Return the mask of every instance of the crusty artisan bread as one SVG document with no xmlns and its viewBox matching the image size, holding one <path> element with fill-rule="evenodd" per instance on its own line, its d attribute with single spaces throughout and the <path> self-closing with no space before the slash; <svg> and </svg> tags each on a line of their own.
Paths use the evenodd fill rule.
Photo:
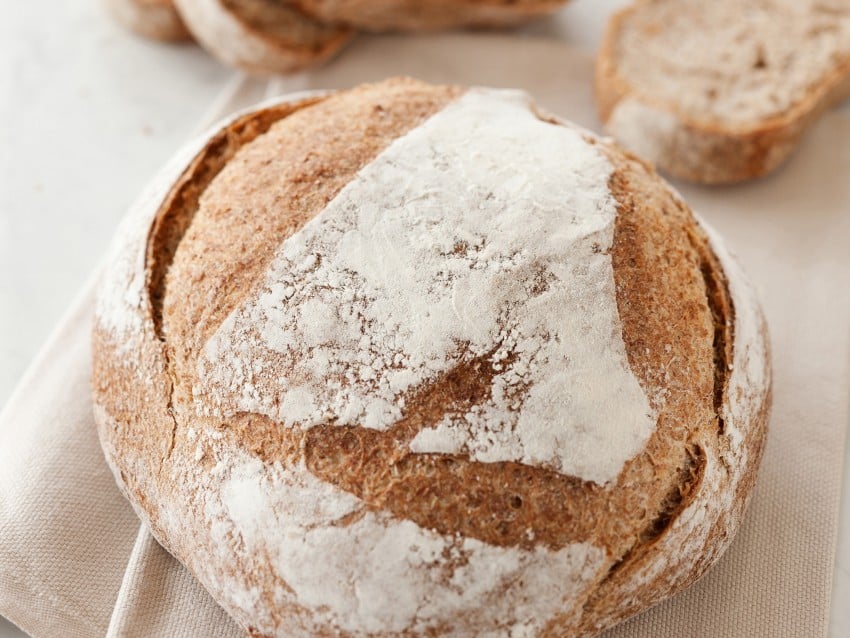
<svg viewBox="0 0 850 638">
<path fill-rule="evenodd" d="M 764 445 L 771 390 L 766 328 L 751 288 L 721 242 L 648 166 L 588 133 L 541 112 L 522 92 L 433 86 L 402 78 L 329 95 L 295 98 L 256 109 L 228 122 L 176 158 L 132 211 L 115 243 L 98 296 L 93 342 L 95 416 L 103 449 L 120 487 L 160 542 L 187 566 L 231 615 L 253 636 L 386 636 L 483 635 L 592 636 L 690 585 L 718 559 L 742 521 Z"/>
<path fill-rule="evenodd" d="M 108 8 L 117 21 L 130 30 L 145 37 L 157 40 L 170 41 L 180 41 L 190 39 L 190 35 L 175 8 L 172 0 L 105 0 Z"/>
<path fill-rule="evenodd" d="M 353 36 L 349 28 L 319 23 L 293 7 L 291 3 L 278 0 L 174 0 L 188 28 L 205 49 L 225 63 L 255 73 L 291 72 L 322 62 L 336 53 Z"/>
<path fill-rule="evenodd" d="M 730 183 L 762 176 L 779 166 L 796 147 L 803 133 L 827 108 L 850 93 L 850 2 L 846 0 L 774 0 L 765 3 L 745 4 L 731 0 L 704 2 L 700 0 L 639 0 L 610 19 L 597 62 L 596 87 L 599 113 L 608 130 L 619 142 L 677 177 L 704 183 Z"/>
<path fill-rule="evenodd" d="M 567 0 L 293 0 L 295 4 L 305 12 L 324 22 L 347 24 L 361 29 L 375 31 L 400 30 L 428 30 L 458 27 L 500 27 L 520 24 L 536 17 L 554 12 L 564 4 Z"/>
</svg>

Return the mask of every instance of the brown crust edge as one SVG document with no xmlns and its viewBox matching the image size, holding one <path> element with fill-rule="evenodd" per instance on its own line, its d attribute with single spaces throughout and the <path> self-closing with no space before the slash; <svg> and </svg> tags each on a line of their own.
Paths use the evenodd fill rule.
<svg viewBox="0 0 850 638">
<path fill-rule="evenodd" d="M 482 29 L 494 29 L 516 26 L 552 13 L 564 5 L 568 0 L 549 0 L 533 2 L 531 7 L 524 6 L 522 2 L 510 2 L 487 0 L 465 0 L 442 2 L 452 7 L 452 16 L 448 18 L 440 6 L 422 10 L 418 1 L 374 0 L 336 2 L 324 0 L 293 0 L 293 4 L 302 12 L 324 22 L 332 24 L 343 24 L 369 32 L 389 32 L 394 31 L 425 32 L 457 28 Z M 368 11 L 359 10 L 362 5 L 368 5 Z M 456 15 L 461 13 L 461 5 L 465 14 L 462 18 Z"/>
<path fill-rule="evenodd" d="M 192 36 L 186 27 L 172 2 L 168 0 L 160 2 L 142 2 L 138 0 L 104 0 L 105 5 L 110 14 L 121 26 L 140 36 L 157 41 L 178 43 L 192 40 Z"/>
<path fill-rule="evenodd" d="M 671 198 L 687 211 L 694 223 L 689 240 L 700 257 L 700 268 L 705 285 L 708 304 L 713 316 L 715 364 L 714 400 L 717 434 L 714 445 L 696 445 L 689 470 L 682 476 L 680 498 L 671 502 L 672 507 L 659 532 L 639 543 L 619 562 L 615 564 L 584 605 L 577 638 L 591 638 L 633 617 L 641 614 L 690 587 L 707 574 L 729 547 L 739 529 L 751 499 L 765 449 L 772 399 L 772 383 L 769 378 L 763 400 L 744 428 L 743 451 L 736 457 L 745 459 L 745 468 L 738 474 L 733 474 L 727 466 L 723 475 L 727 480 L 720 488 L 732 492 L 731 507 L 710 512 L 714 518 L 699 550 L 679 556 L 679 565 L 685 564 L 686 568 L 677 570 L 669 544 L 677 551 L 684 539 L 676 528 L 677 518 L 701 499 L 708 505 L 717 486 L 706 486 L 708 494 L 701 494 L 709 461 L 717 467 L 726 466 L 724 409 L 730 404 L 729 388 L 736 337 L 735 333 L 736 311 L 728 275 L 703 226 L 677 194 L 670 190 Z M 760 336 L 765 345 L 766 364 L 769 371 L 771 358 L 766 322 L 759 308 Z M 666 555 L 667 567 L 650 579 L 642 580 L 642 572 L 650 571 L 654 562 L 666 562 L 660 555 Z M 612 190 L 621 208 L 626 205 L 627 193 L 618 192 L 618 169 L 612 178 Z M 637 157 L 629 156 L 629 160 L 650 174 L 654 174 L 653 168 Z"/>
<path fill-rule="evenodd" d="M 171 438 L 163 445 L 140 439 L 138 435 L 139 426 L 123 422 L 110 410 L 109 388 L 123 385 L 113 377 L 124 367 L 123 372 L 135 381 L 137 362 L 126 362 L 121 359 L 110 336 L 101 332 L 95 321 L 92 337 L 93 370 L 92 377 L 93 408 L 98 437 L 108 465 L 120 490 L 141 520 L 146 522 L 154 538 L 173 556 L 181 555 L 179 546 L 169 538 L 159 520 L 157 509 L 148 505 L 149 501 L 158 499 L 158 480 L 173 450 L 176 422 L 171 411 L 170 394 L 173 388 L 171 379 L 163 379 L 160 383 L 140 388 L 137 420 L 145 420 L 151 434 L 171 428 Z M 275 122 L 325 99 L 328 95 L 317 95 L 278 103 L 269 107 L 252 110 L 224 124 L 211 135 L 185 165 L 156 209 L 149 224 L 144 261 L 152 267 L 146 275 L 145 289 L 150 291 L 165 274 L 148 260 L 149 251 L 160 241 L 172 250 L 180 238 L 174 234 L 158 239 L 158 230 L 164 226 L 164 221 L 178 201 L 196 198 L 203 190 L 194 179 L 210 160 L 223 164 L 240 147 L 266 130 Z M 160 362 L 164 371 L 169 367 L 164 345 L 158 333 L 160 320 L 156 318 L 151 297 L 146 296 L 146 302 L 140 310 L 154 328 L 154 335 L 141 337 L 148 342 L 140 357 Z M 205 581 L 189 562 L 180 561 L 200 582 Z M 147 471 L 145 487 L 133 472 Z M 202 172 L 208 184 L 218 170 Z M 159 410 L 155 404 L 158 399 L 169 402 L 165 410 Z M 207 588 L 220 605 L 228 607 Z M 158 462 L 158 468 L 147 465 Z M 128 466 L 128 457 L 135 460 Z"/>
</svg>

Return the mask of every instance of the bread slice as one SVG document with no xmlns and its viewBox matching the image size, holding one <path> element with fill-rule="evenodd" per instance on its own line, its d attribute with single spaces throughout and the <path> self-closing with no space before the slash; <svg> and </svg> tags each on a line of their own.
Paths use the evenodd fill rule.
<svg viewBox="0 0 850 638">
<path fill-rule="evenodd" d="M 610 19 L 597 61 L 596 88 L 599 114 L 608 132 L 625 146 L 655 163 L 665 171 L 680 178 L 710 184 L 732 183 L 765 175 L 781 164 L 793 151 L 805 131 L 827 109 L 850 93 L 850 0 L 774 0 L 770 2 L 742 3 L 735 0 L 639 0 Z"/>
<path fill-rule="evenodd" d="M 443 29 L 457 27 L 503 27 L 522 23 L 539 16 L 554 12 L 564 4 L 567 0 L 294 0 L 300 9 L 322 21 L 348 24 L 360 29 L 374 31 L 402 30 L 409 31 Z"/>
<path fill-rule="evenodd" d="M 289 2 L 278 0 L 174 0 L 190 31 L 207 50 L 225 63 L 253 73 L 285 73 L 299 70 L 327 59 L 338 51 L 353 36 L 349 28 L 321 24 L 291 6 Z"/>
<path fill-rule="evenodd" d="M 190 35 L 178 13 L 175 8 L 172 0 L 105 0 L 106 5 L 116 20 L 126 28 L 140 35 L 151 39 L 163 41 L 182 41 L 191 39 Z"/>
<path fill-rule="evenodd" d="M 177 158 L 124 224 L 99 291 L 93 339 L 95 416 L 103 449 L 122 490 L 155 534 L 252 636 L 592 636 L 678 591 L 702 575 L 724 551 L 742 520 L 764 445 L 771 392 L 765 325 L 751 289 L 725 248 L 651 168 L 604 141 L 543 113 L 521 92 L 428 85 L 410 80 L 391 80 L 329 95 L 267 105 L 234 119 Z"/>
</svg>

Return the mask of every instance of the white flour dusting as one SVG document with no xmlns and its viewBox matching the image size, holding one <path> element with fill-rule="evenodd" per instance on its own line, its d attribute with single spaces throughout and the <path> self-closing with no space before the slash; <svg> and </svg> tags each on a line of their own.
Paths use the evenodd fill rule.
<svg viewBox="0 0 850 638">
<path fill-rule="evenodd" d="M 530 110 L 528 97 L 514 91 L 474 90 L 392 144 L 349 183 L 322 213 L 284 243 L 259 292 L 235 310 L 210 339 L 198 364 L 199 382 L 194 389 L 199 411 L 262 413 L 289 426 L 307 427 L 329 422 L 386 430 L 404 414 L 404 397 L 464 360 L 483 356 L 497 371 L 488 400 L 462 413 L 450 413 L 412 441 L 413 452 L 456 452 L 484 462 L 513 461 L 550 468 L 602 484 L 615 479 L 625 462 L 641 450 L 656 424 L 649 402 L 628 364 L 616 303 L 610 248 L 617 205 L 607 186 L 613 168 L 605 157 L 574 128 L 542 122 Z"/>
<path fill-rule="evenodd" d="M 212 530 L 234 530 L 248 555 L 267 556 L 276 573 L 285 580 L 288 590 L 277 592 L 288 602 L 310 610 L 313 622 L 358 634 L 375 633 L 391 634 L 407 630 L 423 633 L 448 618 L 471 631 L 500 630 L 501 635 L 536 635 L 549 619 L 566 609 L 590 584 L 605 563 L 604 551 L 586 543 L 573 543 L 555 552 L 540 546 L 532 550 L 495 547 L 474 539 L 442 535 L 385 514 L 366 511 L 345 526 L 339 520 L 359 510 L 363 505 L 356 497 L 316 478 L 302 465 L 284 469 L 280 464 L 266 465 L 248 455 L 228 450 L 218 470 L 224 477 L 220 501 L 213 496 L 207 500 L 206 515 Z M 256 618 L 257 593 L 249 583 L 233 581 L 228 595 Z M 292 618 L 276 628 L 278 635 L 302 635 L 305 620 Z"/>
</svg>

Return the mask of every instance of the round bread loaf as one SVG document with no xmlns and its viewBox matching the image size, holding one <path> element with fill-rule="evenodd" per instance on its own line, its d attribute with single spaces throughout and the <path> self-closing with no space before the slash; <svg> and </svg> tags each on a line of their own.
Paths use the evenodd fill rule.
<svg viewBox="0 0 850 638">
<path fill-rule="evenodd" d="M 502 27 L 520 24 L 540 16 L 552 13 L 564 5 L 567 0 L 294 0 L 294 4 L 306 13 L 322 21 L 332 23 L 343 23 L 360 29 L 374 31 L 405 30 L 409 31 L 442 29 L 460 27 Z"/>
<path fill-rule="evenodd" d="M 603 140 L 541 111 L 521 92 L 426 85 L 412 80 L 391 80 L 329 95 L 302 96 L 258 108 L 224 124 L 176 158 L 132 211 L 115 243 L 98 298 L 94 337 L 94 400 L 100 440 L 120 487 L 159 541 L 186 565 L 232 616 L 253 636 L 592 636 L 695 582 L 718 559 L 740 525 L 762 455 L 769 407 L 770 371 L 765 325 L 752 291 L 721 242 L 651 168 Z"/>
</svg>

